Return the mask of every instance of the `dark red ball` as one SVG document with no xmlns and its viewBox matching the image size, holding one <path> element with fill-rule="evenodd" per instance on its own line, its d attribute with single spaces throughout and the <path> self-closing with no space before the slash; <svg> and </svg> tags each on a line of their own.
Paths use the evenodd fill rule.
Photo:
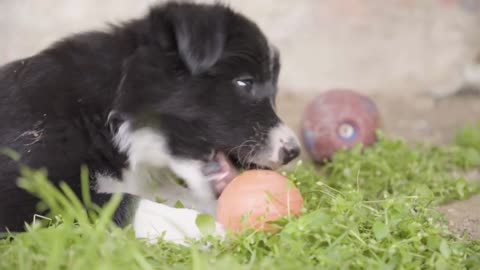
<svg viewBox="0 0 480 270">
<path fill-rule="evenodd" d="M 306 107 L 302 121 L 302 140 L 305 148 L 311 157 L 315 160 L 321 162 L 332 157 L 333 154 L 340 149 L 348 148 L 358 143 L 366 145 L 373 144 L 376 140 L 376 129 L 379 128 L 380 120 L 379 113 L 376 104 L 369 98 L 350 90 L 332 90 L 321 94 L 312 100 L 312 102 Z"/>
</svg>

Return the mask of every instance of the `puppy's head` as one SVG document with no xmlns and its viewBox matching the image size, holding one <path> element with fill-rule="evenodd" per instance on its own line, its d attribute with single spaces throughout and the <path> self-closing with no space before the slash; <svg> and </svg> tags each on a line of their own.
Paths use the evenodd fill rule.
<svg viewBox="0 0 480 270">
<path fill-rule="evenodd" d="M 140 30 L 138 50 L 125 62 L 123 78 L 119 88 L 114 110 L 128 120 L 128 127 L 124 125 L 122 132 L 148 135 L 150 139 L 160 141 L 172 155 L 195 159 L 204 159 L 213 151 L 225 153 L 241 168 L 260 167 L 275 168 L 292 160 L 299 154 L 299 144 L 293 132 L 283 124 L 275 112 L 275 101 L 280 64 L 278 51 L 270 44 L 256 25 L 244 17 L 221 5 L 207 5 L 170 3 L 152 10 L 147 20 L 135 26 Z M 162 147 L 146 146 L 136 154 L 138 159 L 152 159 L 146 152 L 159 151 Z M 132 156 L 132 140 L 123 142 L 125 152 L 129 149 Z"/>
</svg>

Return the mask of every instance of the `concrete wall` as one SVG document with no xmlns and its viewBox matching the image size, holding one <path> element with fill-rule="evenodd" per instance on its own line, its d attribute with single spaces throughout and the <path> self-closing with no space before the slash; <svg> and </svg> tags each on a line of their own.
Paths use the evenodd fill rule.
<svg viewBox="0 0 480 270">
<path fill-rule="evenodd" d="M 368 93 L 378 92 L 396 94 L 415 94 L 427 92 L 438 94 L 449 93 L 456 89 L 463 80 L 463 68 L 472 61 L 473 55 L 479 51 L 480 0 L 278 0 L 229 0 L 230 5 L 255 20 L 282 52 L 283 64 L 281 84 L 284 91 L 307 92 L 318 91 L 334 87 L 349 87 Z M 5 62 L 34 53 L 67 34 L 94 28 L 100 28 L 107 22 L 116 22 L 142 15 L 150 5 L 160 1 L 146 0 L 0 0 L 0 64 Z"/>
</svg>

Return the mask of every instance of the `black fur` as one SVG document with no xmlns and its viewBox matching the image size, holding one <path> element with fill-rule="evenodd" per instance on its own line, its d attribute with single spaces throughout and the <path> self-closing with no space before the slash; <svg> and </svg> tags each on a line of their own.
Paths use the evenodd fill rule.
<svg viewBox="0 0 480 270">
<path fill-rule="evenodd" d="M 20 163 L 35 168 L 45 167 L 54 183 L 64 180 L 78 193 L 80 165 L 87 165 L 91 173 L 104 172 L 120 178 L 122 169 L 127 166 L 127 158 L 112 142 L 112 135 L 123 121 L 130 121 L 136 129 L 147 126 L 160 131 L 166 137 L 172 155 L 204 160 L 213 150 L 227 152 L 244 167 L 251 165 L 241 163 L 243 157 L 252 151 L 259 151 L 266 139 L 265 133 L 280 122 L 273 108 L 279 69 L 278 53 L 272 51 L 266 39 L 256 25 L 223 5 L 206 5 L 169 3 L 152 9 L 146 17 L 113 27 L 109 32 L 89 32 L 70 37 L 33 56 L 8 64 L 0 69 L 0 147 L 12 148 L 21 155 Z M 16 186 L 19 164 L 0 154 L 0 229 L 21 230 L 25 221 L 31 221 L 37 200 Z M 104 194 L 93 194 L 95 201 L 101 205 L 110 197 Z M 125 205 L 117 214 L 117 223 L 126 222 Z M 238 78 L 254 83 L 241 87 L 234 82 Z M 249 147 L 236 147 L 250 139 L 254 140 Z"/>
</svg>

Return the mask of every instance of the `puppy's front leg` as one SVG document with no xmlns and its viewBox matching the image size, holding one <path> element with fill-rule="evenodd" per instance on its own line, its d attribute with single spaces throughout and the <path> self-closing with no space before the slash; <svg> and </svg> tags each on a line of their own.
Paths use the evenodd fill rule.
<svg viewBox="0 0 480 270">
<path fill-rule="evenodd" d="M 202 234 L 196 224 L 196 219 L 200 213 L 191 209 L 179 208 L 175 208 L 148 200 L 142 198 L 138 203 L 132 223 L 136 237 L 148 239 L 150 243 L 155 243 L 159 237 L 163 237 L 163 239 L 181 244 L 185 244 L 185 239 L 198 239 L 202 237 Z M 216 230 L 215 235 L 224 237 L 224 231 L 222 227 L 219 223 L 216 223 Z"/>
</svg>

